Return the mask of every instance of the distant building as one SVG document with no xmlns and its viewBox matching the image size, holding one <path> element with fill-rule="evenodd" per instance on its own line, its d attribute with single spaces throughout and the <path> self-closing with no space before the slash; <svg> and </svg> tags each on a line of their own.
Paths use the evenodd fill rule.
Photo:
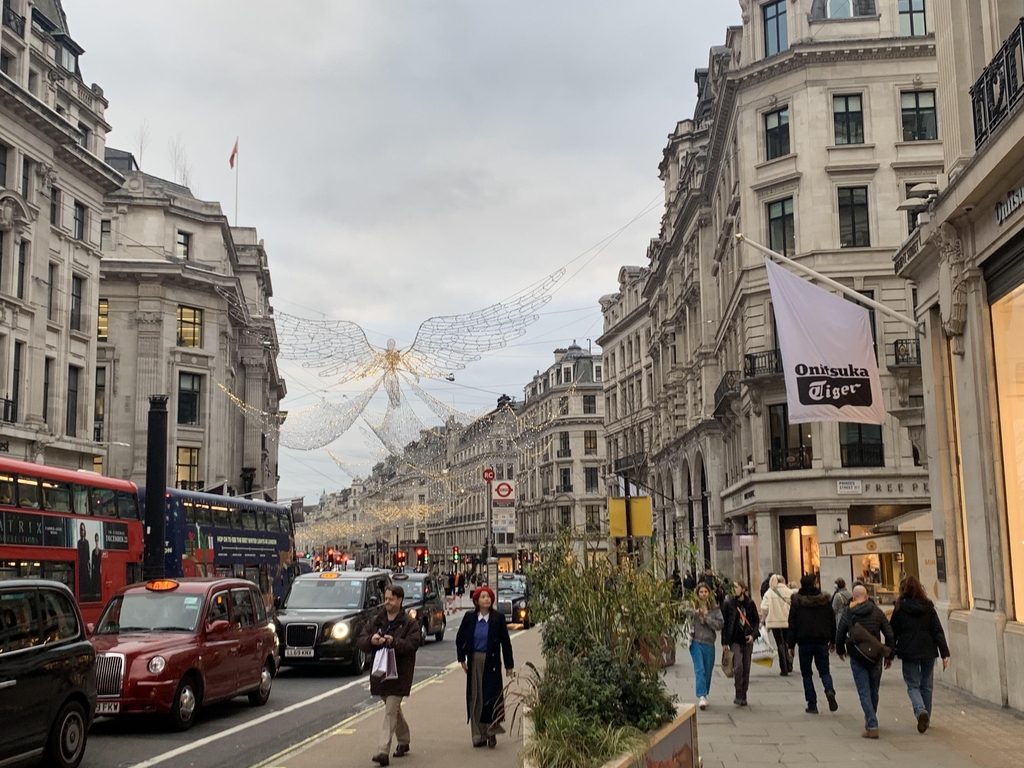
<svg viewBox="0 0 1024 768">
<path fill-rule="evenodd" d="M 584 350 L 575 343 L 565 349 L 555 349 L 554 364 L 536 375 L 525 388 L 523 405 L 519 412 L 527 436 L 521 440 L 521 458 L 516 507 L 517 544 L 529 560 L 545 539 L 551 539 L 563 530 L 571 531 L 577 550 L 582 554 L 585 542 L 590 549 L 606 550 L 608 532 L 605 471 L 606 463 L 604 371 L 601 355 Z"/>
<path fill-rule="evenodd" d="M 93 442 L 92 424 L 103 195 L 120 187 L 123 178 L 103 161 L 105 137 L 110 128 L 105 120 L 106 100 L 100 86 L 84 84 L 79 59 L 84 50 L 72 39 L 60 0 L 4 1 L 0 43 L 0 303 L 0 452 L 11 457 L 76 469 L 100 469 L 107 446 Z"/>
<path fill-rule="evenodd" d="M 231 228 L 219 203 L 197 200 L 187 188 L 139 171 L 129 154 L 110 149 L 109 158 L 126 177 L 123 187 L 107 195 L 100 225 L 102 256 L 97 339 L 94 437 L 111 444 L 106 473 L 145 484 L 147 419 L 150 395 L 169 394 L 168 485 L 187 489 L 275 498 L 278 481 L 278 447 L 275 428 L 280 422 L 279 405 L 287 390 L 277 366 L 278 345 L 270 301 L 272 289 L 267 253 L 254 228 Z"/>
</svg>

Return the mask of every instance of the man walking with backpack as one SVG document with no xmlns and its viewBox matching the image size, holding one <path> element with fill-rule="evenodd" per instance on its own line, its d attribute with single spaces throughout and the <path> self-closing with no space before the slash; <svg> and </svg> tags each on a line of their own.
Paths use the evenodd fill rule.
<svg viewBox="0 0 1024 768">
<path fill-rule="evenodd" d="M 822 593 L 816 584 L 814 575 L 805 575 L 801 578 L 799 591 L 791 596 L 787 641 L 791 657 L 795 646 L 799 648 L 799 662 L 807 704 L 806 713 L 818 714 L 817 699 L 813 678 L 812 664 L 816 666 L 824 688 L 830 711 L 835 712 L 838 708 L 833 680 L 830 673 L 829 654 L 834 647 L 835 635 L 835 620 L 830 597 Z"/>
<path fill-rule="evenodd" d="M 863 585 L 858 585 L 853 590 L 851 602 L 840 620 L 836 638 L 836 644 L 840 660 L 844 660 L 847 653 L 850 657 L 850 664 L 865 718 L 865 729 L 861 736 L 870 739 L 879 739 L 877 715 L 878 699 L 883 666 L 889 669 L 895 640 L 890 624 L 881 609 L 872 601 Z M 882 635 L 886 641 L 883 646 Z"/>
</svg>

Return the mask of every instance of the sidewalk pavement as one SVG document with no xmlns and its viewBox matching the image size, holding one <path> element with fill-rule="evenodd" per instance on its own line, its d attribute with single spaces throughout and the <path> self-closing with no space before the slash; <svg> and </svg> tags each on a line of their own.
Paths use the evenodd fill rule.
<svg viewBox="0 0 1024 768">
<path fill-rule="evenodd" d="M 873 767 L 924 768 L 1002 768 L 1024 765 L 1024 717 L 980 701 L 942 684 L 941 664 L 937 662 L 931 726 L 924 735 L 918 733 L 898 660 L 883 674 L 878 713 L 880 740 L 862 739 L 863 716 L 849 666 L 832 654 L 829 659 L 840 709 L 830 714 L 818 676 L 814 674 L 820 715 L 807 715 L 798 663 L 792 676 L 779 676 L 777 658 L 771 670 L 753 664 L 747 709 L 733 706 L 734 686 L 717 665 L 713 678 L 708 710 L 698 713 L 698 740 L 704 768 L 747 768 L 751 765 L 777 764 L 793 768 L 822 768 L 863 763 Z M 695 702 L 693 669 L 687 648 L 680 644 L 676 665 L 666 670 L 666 683 L 682 702 Z"/>
<path fill-rule="evenodd" d="M 475 768 L 512 768 L 518 764 L 518 752 L 522 744 L 522 725 L 520 714 L 510 723 L 514 702 L 507 698 L 506 705 L 509 715 L 505 723 L 506 735 L 499 735 L 496 749 L 473 748 L 470 728 L 466 717 L 465 674 L 454 659 L 450 669 L 414 685 L 411 696 L 403 701 L 403 712 L 411 731 L 410 753 L 402 758 L 391 757 L 392 768 L 450 768 L 452 764 L 471 765 Z M 383 722 L 383 707 L 379 704 L 258 764 L 255 768 L 321 768 L 335 766 L 377 768 L 370 758 L 376 753 Z M 541 666 L 540 629 L 513 632 L 512 639 L 517 673 L 524 670 L 527 662 Z"/>
</svg>

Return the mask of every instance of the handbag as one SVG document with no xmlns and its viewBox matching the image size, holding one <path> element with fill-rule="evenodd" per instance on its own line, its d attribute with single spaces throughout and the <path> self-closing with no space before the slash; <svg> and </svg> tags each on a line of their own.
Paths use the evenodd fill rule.
<svg viewBox="0 0 1024 768">
<path fill-rule="evenodd" d="M 777 650 L 767 635 L 763 634 L 755 639 L 752 647 L 751 660 L 756 663 L 769 668 L 773 665 Z"/>
<path fill-rule="evenodd" d="M 734 674 L 733 663 L 733 654 L 731 650 L 728 646 L 723 646 L 721 665 L 723 673 L 727 678 L 733 678 Z"/>
<path fill-rule="evenodd" d="M 883 658 L 887 659 L 892 657 L 892 650 L 864 628 L 860 623 L 855 623 L 851 629 L 849 634 L 854 643 L 854 647 L 861 656 L 872 664 L 878 663 Z"/>
<path fill-rule="evenodd" d="M 371 676 L 377 678 L 381 678 L 386 681 L 398 678 L 396 656 L 393 648 L 381 648 L 376 652 L 371 672 Z"/>
</svg>

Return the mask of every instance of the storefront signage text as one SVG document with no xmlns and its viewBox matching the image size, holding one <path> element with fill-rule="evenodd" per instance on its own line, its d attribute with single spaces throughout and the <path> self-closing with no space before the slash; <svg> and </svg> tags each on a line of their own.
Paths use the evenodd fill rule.
<svg viewBox="0 0 1024 768">
<path fill-rule="evenodd" d="M 996 213 L 997 223 L 1000 225 L 1014 213 L 1024 205 L 1024 186 L 1022 186 L 1008 193 L 1006 202 L 996 203 Z"/>
</svg>

